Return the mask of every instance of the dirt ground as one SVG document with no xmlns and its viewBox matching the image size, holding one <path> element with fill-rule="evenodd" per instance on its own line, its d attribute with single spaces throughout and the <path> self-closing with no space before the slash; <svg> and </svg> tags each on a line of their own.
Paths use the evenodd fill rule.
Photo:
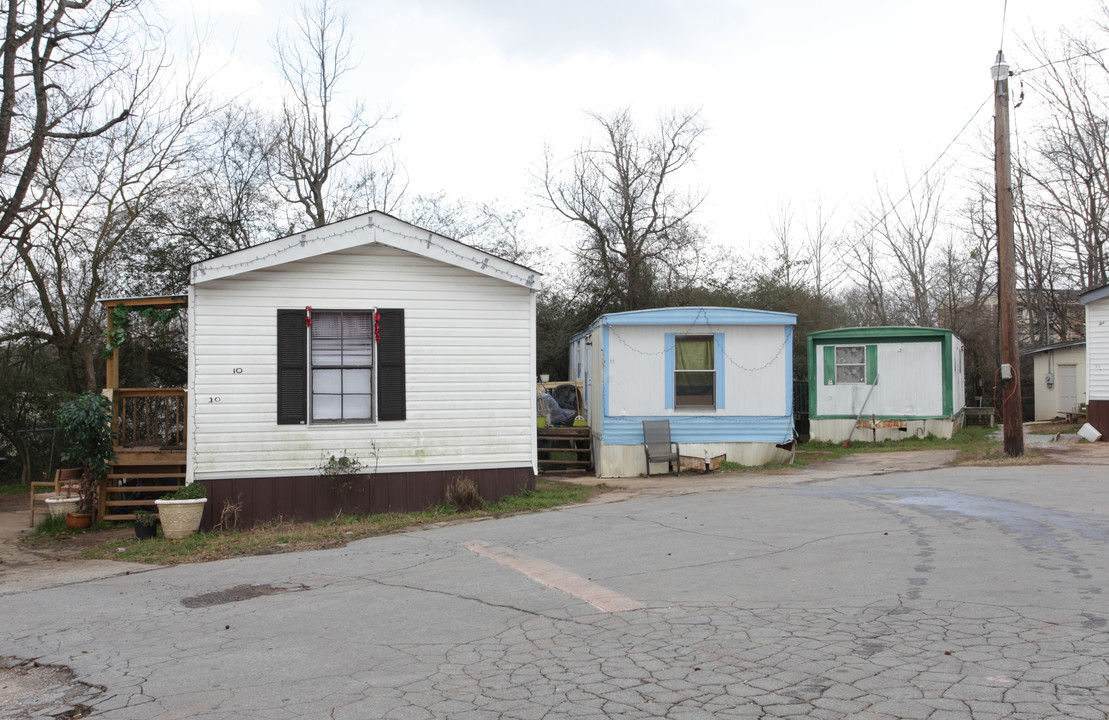
<svg viewBox="0 0 1109 720">
<path fill-rule="evenodd" d="M 11 496 L 0 496 L 0 593 L 23 592 L 37 588 L 146 569 L 150 566 L 137 566 L 133 563 L 81 560 L 76 557 L 84 548 L 107 541 L 132 536 L 134 531 L 129 527 L 99 532 L 65 536 L 34 543 L 23 542 L 32 535 L 27 495 Z M 36 510 L 36 521 L 41 516 Z"/>
</svg>

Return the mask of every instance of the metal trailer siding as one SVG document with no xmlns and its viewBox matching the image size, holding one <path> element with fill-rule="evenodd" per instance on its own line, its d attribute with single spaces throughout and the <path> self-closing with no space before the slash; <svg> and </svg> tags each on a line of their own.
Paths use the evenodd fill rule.
<svg viewBox="0 0 1109 720">
<path fill-rule="evenodd" d="M 807 340 L 809 363 L 811 419 L 853 419 L 860 413 L 890 419 L 918 419 L 951 418 L 965 406 L 962 343 L 948 330 L 927 328 L 882 327 L 878 328 L 853 328 L 811 333 Z M 867 345 L 869 356 L 876 359 L 876 368 L 868 368 L 868 376 L 877 375 L 877 384 L 835 384 L 829 376 L 835 367 L 827 367 L 824 358 L 825 348 L 846 345 Z"/>
</svg>

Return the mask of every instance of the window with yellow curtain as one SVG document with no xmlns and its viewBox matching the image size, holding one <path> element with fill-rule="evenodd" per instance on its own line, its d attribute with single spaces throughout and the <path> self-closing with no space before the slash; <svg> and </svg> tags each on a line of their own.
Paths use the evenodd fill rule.
<svg viewBox="0 0 1109 720">
<path fill-rule="evenodd" d="M 710 336 L 684 336 L 675 339 L 675 407 L 688 406 L 715 406 L 715 396 L 714 337 Z"/>
</svg>

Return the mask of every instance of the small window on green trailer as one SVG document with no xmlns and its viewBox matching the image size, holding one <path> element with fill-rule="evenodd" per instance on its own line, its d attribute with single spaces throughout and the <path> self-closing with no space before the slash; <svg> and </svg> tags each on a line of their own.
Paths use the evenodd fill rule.
<svg viewBox="0 0 1109 720">
<path fill-rule="evenodd" d="M 875 384 L 877 377 L 877 345 L 854 345 L 832 346 L 824 346 L 824 385 Z"/>
<path fill-rule="evenodd" d="M 866 378 L 866 357 L 865 346 L 858 346 L 835 347 L 835 380 L 836 384 L 865 384 Z"/>
</svg>

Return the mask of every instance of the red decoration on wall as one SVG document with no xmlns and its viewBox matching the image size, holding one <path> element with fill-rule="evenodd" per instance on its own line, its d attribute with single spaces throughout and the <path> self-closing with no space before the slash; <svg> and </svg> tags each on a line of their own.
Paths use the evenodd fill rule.
<svg viewBox="0 0 1109 720">
<path fill-rule="evenodd" d="M 306 306 L 306 323 L 305 321 L 306 327 L 310 328 L 312 323 L 311 314 L 312 309 L 311 306 Z"/>
<path fill-rule="evenodd" d="M 375 309 L 374 316 L 374 339 L 375 343 L 380 343 L 380 328 L 379 324 L 380 318 L 380 313 Z"/>
</svg>

